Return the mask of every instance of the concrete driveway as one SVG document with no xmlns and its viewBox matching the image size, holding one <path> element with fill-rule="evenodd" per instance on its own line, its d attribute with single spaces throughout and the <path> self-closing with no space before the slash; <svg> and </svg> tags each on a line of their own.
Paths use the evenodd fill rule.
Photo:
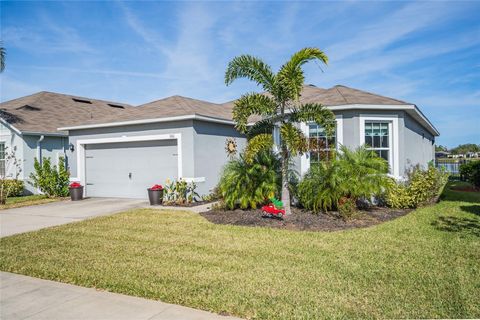
<svg viewBox="0 0 480 320">
<path fill-rule="evenodd" d="M 147 200 L 110 198 L 88 198 L 88 199 L 73 202 L 69 200 L 40 205 L 4 210 L 0 210 L 0 237 L 3 237 L 44 228 L 82 220 L 97 216 L 106 215 L 135 208 L 143 207 L 147 206 Z"/>
</svg>

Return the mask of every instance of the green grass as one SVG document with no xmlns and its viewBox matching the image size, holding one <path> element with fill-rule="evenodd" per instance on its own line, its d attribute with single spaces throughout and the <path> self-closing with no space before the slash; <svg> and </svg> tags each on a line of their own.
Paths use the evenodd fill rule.
<svg viewBox="0 0 480 320">
<path fill-rule="evenodd" d="M 62 200 L 64 198 L 48 198 L 47 196 L 43 195 L 28 195 L 30 196 L 11 197 L 7 198 L 6 204 L 4 205 L 0 205 L 0 210 L 4 209 L 17 208 L 27 206 L 42 204 L 48 203 Z"/>
<path fill-rule="evenodd" d="M 169 302 L 217 312 L 224 312 L 242 317 L 266 319 L 371 318 L 480 318 L 480 194 L 455 192 L 447 188 L 444 193 L 444 200 L 436 205 L 419 209 L 399 219 L 369 228 L 330 233 L 300 232 L 273 229 L 215 225 L 210 223 L 197 214 L 175 211 L 137 210 L 1 239 L 0 269 L 23 274 Z"/>
</svg>

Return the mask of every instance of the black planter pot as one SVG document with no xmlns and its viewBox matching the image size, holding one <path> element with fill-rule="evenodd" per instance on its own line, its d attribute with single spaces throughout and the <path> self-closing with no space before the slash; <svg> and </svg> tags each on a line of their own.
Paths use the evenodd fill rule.
<svg viewBox="0 0 480 320">
<path fill-rule="evenodd" d="M 84 188 L 82 185 L 81 187 L 71 188 L 69 188 L 70 196 L 72 201 L 76 201 L 84 199 L 83 198 L 83 192 Z"/>
<path fill-rule="evenodd" d="M 153 190 L 149 188 L 148 189 L 148 193 L 150 205 L 161 205 L 163 200 L 163 190 Z"/>
</svg>

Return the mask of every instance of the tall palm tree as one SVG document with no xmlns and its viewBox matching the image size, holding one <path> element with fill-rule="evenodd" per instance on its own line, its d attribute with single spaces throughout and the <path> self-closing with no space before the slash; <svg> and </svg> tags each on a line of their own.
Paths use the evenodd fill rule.
<svg viewBox="0 0 480 320">
<path fill-rule="evenodd" d="M 3 72 L 5 68 L 5 63 L 6 51 L 4 47 L 3 48 L 2 43 L 0 40 L 0 72 Z"/>
<path fill-rule="evenodd" d="M 301 122 L 314 121 L 324 127 L 327 133 L 332 133 L 335 127 L 335 117 L 333 113 L 322 105 L 315 103 L 301 104 L 299 100 L 304 82 L 304 73 L 301 67 L 306 63 L 315 59 L 327 65 L 328 57 L 319 48 L 305 48 L 295 53 L 277 72 L 273 73 L 272 68 L 260 59 L 249 55 L 242 55 L 234 58 L 228 65 L 225 76 L 225 82 L 228 87 L 236 79 L 247 78 L 263 88 L 266 93 L 248 93 L 241 96 L 235 103 L 233 111 L 233 118 L 238 130 L 247 135 L 248 142 L 245 152 L 247 161 L 253 161 L 255 154 L 264 149 L 271 149 L 274 145 L 273 132 L 279 132 L 280 138 L 278 147 L 281 158 L 282 184 L 281 197 L 285 207 L 286 214 L 291 214 L 288 174 L 288 167 L 291 157 L 305 153 L 309 150 L 308 140 L 299 128 L 295 124 Z M 253 115 L 259 115 L 263 119 L 250 126 L 248 124 L 248 118 Z"/>
</svg>

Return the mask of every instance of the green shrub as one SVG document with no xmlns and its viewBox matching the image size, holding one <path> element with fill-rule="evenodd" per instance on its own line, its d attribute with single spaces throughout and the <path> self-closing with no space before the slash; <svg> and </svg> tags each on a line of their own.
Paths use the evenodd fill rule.
<svg viewBox="0 0 480 320">
<path fill-rule="evenodd" d="M 263 204 L 265 200 L 277 194 L 280 189 L 281 178 L 280 177 L 280 160 L 271 152 L 260 152 L 255 157 L 254 161 L 250 164 L 246 162 L 243 154 L 227 163 L 223 170 L 218 187 L 220 193 L 227 209 L 233 209 L 238 206 L 243 209 L 251 208 L 255 208 L 259 205 Z"/>
<path fill-rule="evenodd" d="M 171 181 L 168 179 L 165 185 L 164 190 L 164 200 L 165 204 L 187 204 L 196 201 L 199 196 L 200 195 L 196 192 L 197 186 L 195 182 L 188 182 L 182 179 L 176 180 Z"/>
<path fill-rule="evenodd" d="M 49 158 L 44 158 L 41 165 L 37 159 L 34 160 L 34 166 L 35 172 L 30 174 L 31 183 L 34 187 L 38 188 L 46 195 L 50 198 L 57 197 L 63 197 L 68 196 L 69 192 L 68 188 L 69 182 L 69 173 L 66 169 L 64 159 L 60 157 L 58 169 L 55 165 L 52 166 Z"/>
<path fill-rule="evenodd" d="M 408 172 L 406 181 L 397 181 L 391 179 L 385 193 L 385 200 L 390 207 L 397 208 L 415 208 L 420 205 L 425 204 L 434 200 L 440 195 L 448 179 L 448 174 L 433 167 L 434 166 L 429 166 L 427 170 L 422 170 L 417 166 Z"/>
<path fill-rule="evenodd" d="M 475 160 L 477 161 L 470 161 L 461 165 L 460 168 L 460 172 L 461 176 L 465 178 L 468 182 L 472 183 L 475 187 L 480 188 L 480 160 Z"/>
<path fill-rule="evenodd" d="M 386 161 L 373 152 L 362 146 L 352 151 L 346 147 L 342 146 L 336 158 L 329 162 L 323 162 L 313 166 L 310 169 L 299 184 L 297 195 L 302 206 L 315 212 L 333 210 L 338 209 L 340 199 L 345 197 L 356 203 L 358 199 L 369 199 L 375 195 L 380 194 L 389 182 L 385 175 L 388 169 L 388 165 Z"/>
<path fill-rule="evenodd" d="M 0 188 L 2 191 L 1 193 L 4 195 L 5 199 L 9 197 L 14 197 L 23 195 L 24 186 L 24 182 L 22 180 L 14 179 L 0 179 Z"/>
</svg>

